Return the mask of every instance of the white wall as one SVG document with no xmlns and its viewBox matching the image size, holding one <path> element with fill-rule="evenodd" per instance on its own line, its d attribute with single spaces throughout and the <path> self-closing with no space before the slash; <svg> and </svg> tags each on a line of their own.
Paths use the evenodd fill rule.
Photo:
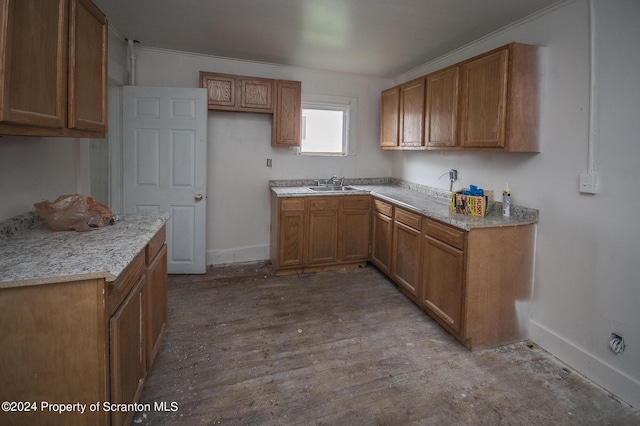
<svg viewBox="0 0 640 426">
<path fill-rule="evenodd" d="M 89 194 L 89 171 L 88 167 L 89 147 L 87 140 L 56 138 L 22 137 L 15 136 L 1 136 L 0 141 L 0 221 L 33 210 L 35 203 L 48 199 L 53 202 L 59 195 L 76 193 Z"/>
<path fill-rule="evenodd" d="M 137 62 L 136 80 L 138 85 L 156 86 L 199 87 L 199 71 L 206 71 L 302 81 L 303 98 L 313 94 L 357 98 L 357 128 L 356 155 L 344 157 L 313 157 L 296 155 L 295 149 L 271 148 L 271 115 L 254 113 L 208 112 L 208 161 L 207 264 L 214 264 L 268 259 L 269 255 L 270 233 L 270 196 L 268 181 L 273 179 L 326 178 L 336 175 L 349 178 L 391 176 L 391 157 L 378 148 L 380 91 L 392 85 L 392 80 L 366 76 L 327 72 L 220 58 L 147 48 L 138 46 L 136 50 Z M 265 167 L 267 158 L 272 159 L 272 168 Z"/>
<path fill-rule="evenodd" d="M 636 218 L 640 209 L 640 197 L 635 196 L 635 187 L 640 181 L 640 82 L 640 2 L 633 0 L 594 0 L 596 73 L 594 150 L 599 182 L 598 195 L 579 194 L 578 174 L 587 172 L 590 70 L 589 53 L 589 1 L 578 0 L 487 37 L 398 78 L 399 83 L 513 41 L 544 46 L 544 97 L 542 103 L 541 154 L 394 152 L 392 176 L 431 186 L 447 187 L 449 181 L 438 177 L 450 168 L 457 168 L 461 181 L 458 187 L 474 184 L 500 193 L 507 180 L 512 190 L 512 203 L 540 209 L 540 219 L 537 229 L 537 252 L 530 335 L 534 341 L 634 406 L 640 407 L 640 229 Z M 627 345 L 624 354 L 614 355 L 607 344 L 612 329 L 623 334 Z"/>
</svg>

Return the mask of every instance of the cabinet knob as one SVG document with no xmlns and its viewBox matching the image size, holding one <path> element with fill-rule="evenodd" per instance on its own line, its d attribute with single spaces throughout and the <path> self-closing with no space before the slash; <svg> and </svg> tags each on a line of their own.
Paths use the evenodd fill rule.
<svg viewBox="0 0 640 426">
<path fill-rule="evenodd" d="M 197 194 L 194 198 L 196 202 L 198 202 L 202 200 L 203 199 L 203 195 L 201 194 Z"/>
</svg>

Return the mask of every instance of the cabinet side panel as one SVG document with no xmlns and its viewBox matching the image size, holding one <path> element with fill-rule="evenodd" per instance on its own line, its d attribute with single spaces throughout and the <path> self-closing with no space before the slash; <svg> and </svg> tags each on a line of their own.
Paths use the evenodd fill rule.
<svg viewBox="0 0 640 426">
<path fill-rule="evenodd" d="M 0 400 L 5 401 L 26 401 L 88 404 L 107 400 L 107 348 L 105 304 L 105 284 L 102 279 L 6 289 L 0 290 L 0 340 L 2 347 L 0 354 Z M 94 412 L 66 412 L 61 414 L 39 410 L 30 412 L 0 412 L 0 424 L 106 424 L 106 414 L 101 410 Z"/>
<path fill-rule="evenodd" d="M 508 102 L 508 109 L 509 113 L 507 127 L 508 150 L 514 152 L 540 152 L 539 141 L 540 90 L 540 57 L 541 47 L 513 43 L 513 57 L 511 73 L 511 84 Z"/>
<path fill-rule="evenodd" d="M 471 339 L 472 349 L 480 349 L 523 340 L 528 337 L 528 330 L 533 267 L 534 225 L 481 229 L 470 230 L 468 237 L 466 295 L 467 293 L 466 310 L 465 335 Z"/>
</svg>

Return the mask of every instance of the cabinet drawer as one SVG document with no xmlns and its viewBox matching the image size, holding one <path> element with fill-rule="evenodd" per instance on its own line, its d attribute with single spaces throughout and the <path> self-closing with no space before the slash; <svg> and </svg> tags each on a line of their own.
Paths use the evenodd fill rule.
<svg viewBox="0 0 640 426">
<path fill-rule="evenodd" d="M 339 206 L 339 199 L 335 198 L 317 197 L 318 198 L 314 198 L 310 200 L 310 211 L 319 210 L 337 210 Z"/>
<path fill-rule="evenodd" d="M 164 225 L 158 232 L 151 240 L 148 244 L 145 249 L 145 261 L 146 265 L 150 265 L 153 260 L 161 249 L 165 242 L 166 238 L 166 231 Z"/>
<path fill-rule="evenodd" d="M 357 196 L 358 197 L 350 196 L 346 196 L 343 200 L 343 208 L 346 210 L 368 210 L 370 207 L 370 197 L 368 196 L 363 197 Z"/>
<path fill-rule="evenodd" d="M 108 309 L 109 317 L 114 313 L 141 276 L 143 275 L 145 267 L 145 251 L 143 250 L 136 256 L 132 262 L 128 265 L 114 282 L 109 284 Z"/>
<path fill-rule="evenodd" d="M 387 203 L 378 199 L 373 199 L 373 207 L 374 211 L 377 211 L 383 214 L 391 217 L 392 215 L 392 205 L 389 203 Z"/>
<path fill-rule="evenodd" d="M 397 221 L 413 228 L 417 230 L 421 230 L 422 216 L 418 214 L 402 209 L 396 207 L 394 218 Z"/>
<path fill-rule="evenodd" d="M 464 231 L 459 230 L 430 220 L 425 220 L 426 234 L 436 239 L 462 250 L 464 245 Z"/>
<path fill-rule="evenodd" d="M 304 198 L 291 198 L 289 199 L 285 199 L 281 200 L 280 207 L 280 211 L 304 211 L 304 202 L 305 202 Z"/>
</svg>

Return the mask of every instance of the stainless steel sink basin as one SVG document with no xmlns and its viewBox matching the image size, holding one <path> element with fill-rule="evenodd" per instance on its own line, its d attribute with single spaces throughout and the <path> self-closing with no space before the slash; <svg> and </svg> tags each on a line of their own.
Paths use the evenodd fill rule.
<svg viewBox="0 0 640 426">
<path fill-rule="evenodd" d="M 305 187 L 308 189 L 312 191 L 321 192 L 335 192 L 350 191 L 357 190 L 359 189 L 351 186 L 347 186 L 331 185 L 329 186 L 311 186 Z"/>
</svg>

